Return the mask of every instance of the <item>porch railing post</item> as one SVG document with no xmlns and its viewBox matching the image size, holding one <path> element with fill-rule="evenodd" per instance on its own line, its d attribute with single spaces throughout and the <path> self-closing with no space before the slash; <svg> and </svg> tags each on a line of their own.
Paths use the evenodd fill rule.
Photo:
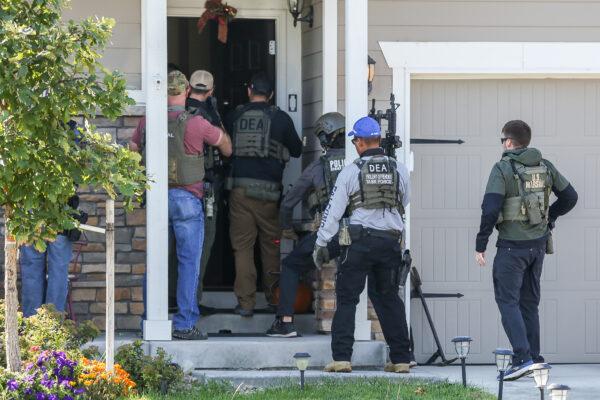
<svg viewBox="0 0 600 400">
<path fill-rule="evenodd" d="M 114 307 L 115 273 L 115 247 L 114 243 L 115 239 L 114 222 L 114 200 L 109 198 L 105 202 L 106 220 L 105 242 L 106 250 L 106 312 L 105 316 L 106 320 L 106 328 L 105 332 L 106 338 L 106 348 L 105 363 L 107 371 L 112 371 L 114 364 L 114 336 L 115 320 Z"/>
</svg>

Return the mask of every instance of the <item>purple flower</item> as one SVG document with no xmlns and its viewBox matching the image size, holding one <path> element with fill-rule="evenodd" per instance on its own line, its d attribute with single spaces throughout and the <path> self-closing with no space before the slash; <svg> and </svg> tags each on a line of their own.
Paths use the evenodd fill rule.
<svg viewBox="0 0 600 400">
<path fill-rule="evenodd" d="M 44 375 L 40 382 L 41 384 L 42 385 L 50 389 L 51 388 L 53 387 L 55 383 L 53 379 L 49 378 L 47 374 L 44 374 Z"/>
<path fill-rule="evenodd" d="M 27 395 L 31 395 L 33 393 L 33 389 L 29 388 L 25 389 L 24 393 Z"/>
<path fill-rule="evenodd" d="M 46 400 L 46 397 L 44 393 L 38 392 L 36 394 L 36 400 Z"/>
<path fill-rule="evenodd" d="M 14 391 L 18 390 L 19 386 L 19 384 L 16 380 L 12 379 L 10 379 L 7 383 L 7 387 L 9 391 Z"/>
<path fill-rule="evenodd" d="M 61 399 L 64 400 L 74 400 L 73 397 L 69 396 L 70 395 L 66 395 Z"/>
<path fill-rule="evenodd" d="M 79 395 L 85 393 L 85 389 L 83 388 L 77 388 L 79 389 L 75 389 L 74 392 L 75 395 Z"/>
<path fill-rule="evenodd" d="M 49 394 L 47 397 L 48 400 L 60 400 L 59 396 L 55 394 Z"/>
</svg>

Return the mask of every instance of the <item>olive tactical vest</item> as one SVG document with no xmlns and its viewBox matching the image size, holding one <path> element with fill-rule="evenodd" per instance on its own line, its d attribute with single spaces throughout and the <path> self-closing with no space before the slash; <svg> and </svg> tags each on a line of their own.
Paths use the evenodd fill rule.
<svg viewBox="0 0 600 400">
<path fill-rule="evenodd" d="M 337 177 L 345 165 L 345 153 L 333 154 L 329 153 L 329 152 L 320 157 L 320 162 L 323 170 L 325 187 L 315 188 L 309 195 L 307 201 L 309 210 L 313 213 L 318 211 L 323 212 L 329 200 L 333 187 L 335 184 Z"/>
<path fill-rule="evenodd" d="M 499 218 L 498 223 L 505 221 L 520 221 L 530 225 L 536 225 L 548 222 L 549 199 L 553 184 L 552 179 L 547 167 L 542 160 L 538 166 L 526 166 L 513 160 L 509 157 L 504 157 L 502 160 L 510 163 L 518 189 L 518 195 L 509 197 L 504 202 L 502 212 Z"/>
<path fill-rule="evenodd" d="M 184 139 L 188 120 L 193 116 L 186 111 L 184 111 L 175 118 L 169 118 L 168 123 L 168 172 L 169 186 L 172 187 L 189 185 L 197 183 L 203 180 L 204 176 L 204 157 L 203 153 L 197 154 L 186 154 L 185 150 Z"/>
<path fill-rule="evenodd" d="M 289 151 L 283 144 L 278 141 L 271 139 L 271 121 L 277 109 L 276 107 L 271 107 L 265 110 L 257 109 L 251 109 L 243 111 L 239 117 L 235 121 L 233 129 L 233 156 L 238 157 L 273 158 L 284 163 L 289 160 Z"/>
<path fill-rule="evenodd" d="M 400 189 L 400 183 L 395 160 L 383 155 L 379 155 L 366 159 L 360 158 L 354 161 L 355 165 L 359 168 L 359 174 L 358 178 L 360 187 L 358 191 L 350 196 L 349 211 L 351 212 L 358 208 L 373 209 L 397 209 L 401 215 L 404 215 L 404 208 L 402 202 L 403 195 Z"/>
</svg>

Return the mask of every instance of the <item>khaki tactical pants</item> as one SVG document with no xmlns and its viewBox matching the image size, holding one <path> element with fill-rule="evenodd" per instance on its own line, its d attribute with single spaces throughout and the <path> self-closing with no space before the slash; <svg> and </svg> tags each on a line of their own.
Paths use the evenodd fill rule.
<svg viewBox="0 0 600 400">
<path fill-rule="evenodd" d="M 279 273 L 280 259 L 280 250 L 277 241 L 280 237 L 280 232 L 277 203 L 254 199 L 247 197 L 243 188 L 235 188 L 231 191 L 230 200 L 230 236 L 234 253 L 236 272 L 234 291 L 242 308 L 249 310 L 254 308 L 256 301 L 255 297 L 256 289 L 257 272 L 254 262 L 254 247 L 258 236 L 262 263 L 262 281 L 267 301 L 272 305 L 272 297 L 271 288 L 279 277 L 272 272 Z"/>
</svg>

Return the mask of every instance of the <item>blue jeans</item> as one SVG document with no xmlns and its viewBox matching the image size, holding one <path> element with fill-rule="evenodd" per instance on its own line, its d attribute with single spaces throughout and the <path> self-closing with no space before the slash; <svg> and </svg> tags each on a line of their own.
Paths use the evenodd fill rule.
<svg viewBox="0 0 600 400">
<path fill-rule="evenodd" d="M 204 214 L 202 201 L 191 193 L 182 189 L 170 189 L 168 193 L 169 235 L 174 235 L 176 244 L 176 251 L 178 263 L 177 294 L 177 301 L 178 311 L 173 318 L 174 330 L 184 330 L 194 327 L 200 316 L 197 299 L 197 291 L 204 235 Z"/>
<path fill-rule="evenodd" d="M 55 241 L 47 244 L 46 252 L 40 253 L 32 246 L 21 246 L 20 251 L 20 264 L 22 284 L 21 291 L 21 303 L 24 317 L 35 315 L 37 309 L 44 304 L 53 304 L 58 311 L 65 312 L 66 301 L 68 290 L 68 268 L 72 255 L 72 245 L 69 239 L 63 235 L 58 235 Z"/>
</svg>

